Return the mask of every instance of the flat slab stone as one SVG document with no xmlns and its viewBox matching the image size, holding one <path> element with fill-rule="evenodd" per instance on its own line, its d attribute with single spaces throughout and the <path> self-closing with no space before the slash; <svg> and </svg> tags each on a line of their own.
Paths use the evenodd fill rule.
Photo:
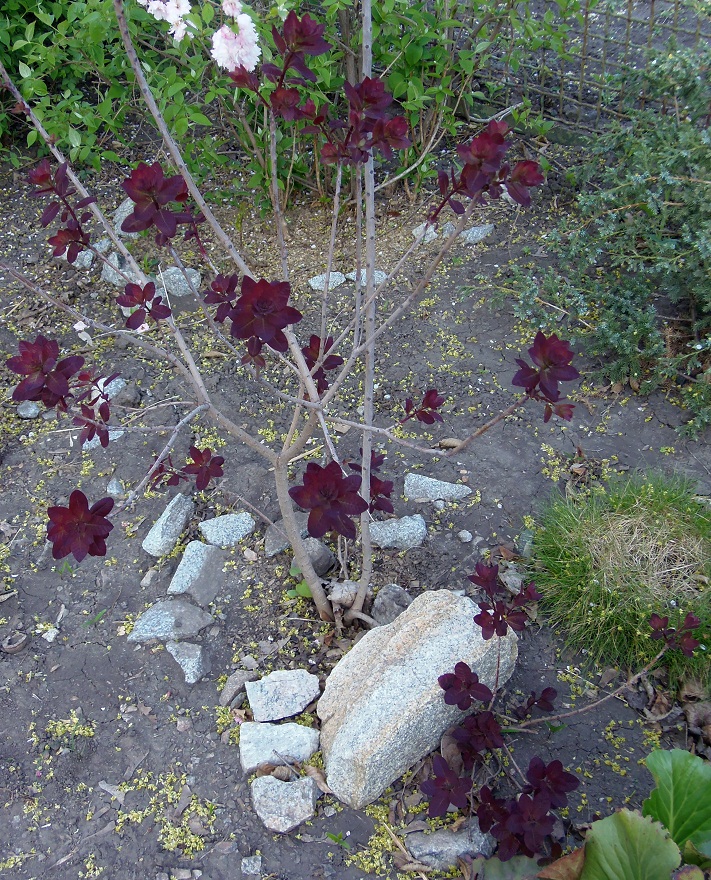
<svg viewBox="0 0 711 880">
<path fill-rule="evenodd" d="M 371 523 L 370 527 L 371 539 L 374 545 L 383 548 L 393 548 L 401 550 L 408 550 L 422 545 L 427 536 L 427 527 L 422 515 L 416 515 Z"/>
<path fill-rule="evenodd" d="M 316 573 L 319 577 L 324 575 L 336 564 L 336 558 L 332 552 L 323 542 L 316 538 L 310 537 L 304 538 L 304 546 L 314 569 Z"/>
<path fill-rule="evenodd" d="M 371 610 L 371 615 L 379 625 L 386 625 L 393 622 L 413 601 L 409 593 L 402 587 L 394 583 L 385 585 L 378 591 Z"/>
<path fill-rule="evenodd" d="M 304 777 L 293 782 L 283 782 L 271 776 L 263 776 L 254 780 L 251 785 L 252 798 L 255 811 L 268 829 L 278 833 L 286 833 L 312 817 L 320 792 L 314 781 L 309 777 Z"/>
<path fill-rule="evenodd" d="M 434 479 L 418 473 L 407 473 L 405 477 L 404 492 L 405 497 L 409 499 L 424 499 L 430 501 L 442 500 L 447 501 L 459 500 L 471 494 L 473 490 L 468 486 Z"/>
<path fill-rule="evenodd" d="M 170 641 L 177 641 L 181 639 L 187 639 L 197 636 L 199 632 L 213 622 L 213 617 L 201 609 L 184 600 L 175 600 L 165 599 L 160 600 L 140 615 L 135 622 L 134 627 L 127 639 L 132 642 L 144 642 L 153 640 Z"/>
<path fill-rule="evenodd" d="M 293 670 L 278 670 L 256 681 L 246 683 L 247 694 L 255 721 L 274 721 L 293 716 L 299 713 L 320 694 L 319 678 L 302 668 Z"/>
<path fill-rule="evenodd" d="M 16 411 L 19 418 L 26 419 L 34 419 L 38 417 L 42 411 L 42 407 L 35 401 L 23 401 L 17 405 Z"/>
<path fill-rule="evenodd" d="M 324 273 L 313 277 L 308 280 L 309 285 L 313 290 L 320 291 L 324 291 L 326 283 L 326 273 Z M 329 277 L 329 290 L 332 290 L 341 285 L 346 281 L 346 277 L 342 272 L 332 271 Z"/>
<path fill-rule="evenodd" d="M 256 524 L 254 519 L 248 512 L 241 512 L 237 514 L 227 514 L 204 521 L 199 524 L 199 529 L 208 542 L 222 548 L 227 548 L 235 546 L 243 539 L 253 532 Z"/>
<path fill-rule="evenodd" d="M 155 557 L 160 557 L 171 551 L 177 542 L 194 510 L 194 504 L 191 499 L 180 493 L 169 502 L 164 511 L 143 540 L 142 547 L 146 552 Z"/>
<path fill-rule="evenodd" d="M 117 252 L 111 252 L 107 258 L 107 262 L 103 264 L 101 275 L 101 280 L 105 281 L 115 286 L 122 287 L 126 285 L 127 281 L 121 273 L 122 271 L 132 283 L 138 283 L 140 280 L 139 276 L 128 266 L 126 258 Z"/>
<path fill-rule="evenodd" d="M 225 554 L 218 547 L 198 541 L 191 541 L 187 546 L 180 562 L 173 576 L 168 589 L 168 594 L 189 594 L 203 607 L 209 605 L 217 596 L 225 581 L 223 566 L 226 559 Z"/>
<path fill-rule="evenodd" d="M 291 722 L 280 724 L 245 722 L 240 727 L 240 757 L 242 768 L 245 773 L 251 773 L 263 764 L 280 765 L 286 763 L 286 759 L 293 759 L 300 762 L 306 761 L 318 750 L 319 732 L 315 729 Z"/>
<path fill-rule="evenodd" d="M 389 785 L 439 744 L 442 734 L 476 708 L 475 704 L 467 713 L 446 704 L 437 677 L 453 670 L 458 661 L 466 662 L 489 688 L 501 687 L 511 675 L 517 654 L 517 638 L 511 630 L 504 638 L 483 639 L 480 628 L 473 621 L 479 607 L 467 597 L 453 595 L 448 589 L 423 593 L 390 624 L 369 630 L 333 668 L 316 710 L 322 721 L 321 739 L 328 784 L 340 800 L 357 810 L 377 799 Z"/>
<path fill-rule="evenodd" d="M 417 832 L 407 835 L 405 842 L 407 849 L 416 860 L 435 869 L 444 871 L 457 866 L 457 858 L 464 856 L 473 856 L 482 855 L 488 858 L 493 854 L 495 842 L 491 835 L 482 833 L 475 817 L 471 817 L 467 823 L 467 827 L 458 832 L 441 829 L 431 833 Z"/>
<path fill-rule="evenodd" d="M 286 536 L 286 531 L 282 520 L 279 520 L 272 525 L 268 527 L 265 533 L 264 546 L 265 553 L 267 557 L 271 557 L 289 548 L 291 544 Z M 300 527 L 302 537 L 306 537 L 308 533 L 307 526 L 308 514 L 297 510 L 295 513 L 296 520 Z"/>
<path fill-rule="evenodd" d="M 373 278 L 375 286 L 378 286 L 387 280 L 388 274 L 381 270 L 376 269 L 373 273 Z M 355 270 L 346 274 L 346 279 L 355 282 L 357 277 L 356 271 Z M 366 272 L 363 268 L 361 271 L 361 285 L 365 287 L 366 281 Z"/>
<path fill-rule="evenodd" d="M 479 243 L 491 234 L 495 228 L 493 224 L 485 224 L 472 227 L 463 231 L 459 240 L 465 244 L 472 245 Z"/>
<path fill-rule="evenodd" d="M 202 645 L 184 642 L 169 641 L 166 645 L 167 650 L 181 667 L 187 684 L 195 684 L 211 671 L 211 662 L 206 650 Z"/>
</svg>

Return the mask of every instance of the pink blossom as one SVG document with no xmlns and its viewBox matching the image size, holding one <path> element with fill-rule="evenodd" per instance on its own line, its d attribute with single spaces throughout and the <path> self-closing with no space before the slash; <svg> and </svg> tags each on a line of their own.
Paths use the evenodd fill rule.
<svg viewBox="0 0 711 880">
<path fill-rule="evenodd" d="M 248 71 L 253 71 L 259 60 L 261 54 L 256 29 L 250 16 L 245 13 L 240 13 L 236 19 L 239 29 L 239 33 L 235 33 L 228 25 L 224 25 L 213 34 L 211 55 L 218 65 L 230 72 L 241 66 Z"/>
<path fill-rule="evenodd" d="M 222 7 L 224 14 L 235 19 L 242 13 L 242 3 L 238 0 L 222 0 Z"/>
<path fill-rule="evenodd" d="M 187 24 L 183 18 L 191 12 L 190 0 L 138 0 L 139 4 L 143 6 L 156 20 L 169 22 L 171 26 L 169 32 L 177 42 L 181 41 L 187 33 Z"/>
</svg>

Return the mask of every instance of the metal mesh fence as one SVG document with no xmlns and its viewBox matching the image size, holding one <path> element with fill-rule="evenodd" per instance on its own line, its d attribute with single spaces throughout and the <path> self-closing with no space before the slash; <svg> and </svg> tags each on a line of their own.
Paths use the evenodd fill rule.
<svg viewBox="0 0 711 880">
<path fill-rule="evenodd" d="M 528 97 L 534 109 L 541 111 L 546 118 L 589 131 L 595 131 L 605 119 L 611 116 L 624 117 L 623 102 L 630 97 L 635 98 L 639 106 L 644 106 L 645 94 L 633 96 L 618 93 L 614 105 L 605 100 L 605 81 L 610 75 L 620 73 L 631 66 L 644 69 L 649 63 L 648 49 L 666 47 L 672 39 L 677 45 L 693 50 L 711 43 L 711 2 L 704 0 L 582 0 L 579 14 L 562 18 L 559 5 L 553 0 L 538 0 L 529 13 L 541 21 L 549 21 L 553 31 L 562 23 L 570 28 L 555 47 L 545 43 L 517 58 L 512 30 L 503 41 L 504 50 L 498 53 L 494 63 L 500 89 L 495 102 L 507 106 Z"/>
</svg>

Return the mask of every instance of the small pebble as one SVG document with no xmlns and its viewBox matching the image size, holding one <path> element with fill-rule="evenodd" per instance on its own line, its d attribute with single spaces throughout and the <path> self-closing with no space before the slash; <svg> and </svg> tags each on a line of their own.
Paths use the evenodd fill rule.
<svg viewBox="0 0 711 880">
<path fill-rule="evenodd" d="M 473 539 L 472 533 L 466 530 L 460 530 L 457 535 L 458 539 L 463 543 L 470 543 Z"/>
</svg>

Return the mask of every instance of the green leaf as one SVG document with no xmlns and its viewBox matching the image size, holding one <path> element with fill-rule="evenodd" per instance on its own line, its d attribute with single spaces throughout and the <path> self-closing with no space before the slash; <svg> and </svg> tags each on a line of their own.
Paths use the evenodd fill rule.
<svg viewBox="0 0 711 880">
<path fill-rule="evenodd" d="M 638 813 L 623 809 L 611 816 L 593 823 L 586 837 L 584 867 L 580 880 L 669 880 L 672 871 L 680 866 L 681 856 L 678 848 L 667 832 L 661 825 Z"/>
<path fill-rule="evenodd" d="M 32 146 L 36 141 L 38 136 L 38 132 L 34 129 L 33 129 L 28 132 L 27 137 L 27 147 Z"/>
<path fill-rule="evenodd" d="M 212 21 L 214 17 L 214 9 L 210 4 L 205 4 L 202 8 L 202 17 L 205 24 L 209 25 Z"/>
<path fill-rule="evenodd" d="M 423 47 L 417 43 L 411 43 L 405 51 L 405 60 L 409 66 L 413 67 L 421 60 L 423 53 Z"/>
<path fill-rule="evenodd" d="M 295 590 L 299 596 L 307 598 L 312 598 L 312 594 L 310 589 L 306 581 L 301 581 L 296 585 Z"/>
<path fill-rule="evenodd" d="M 657 786 L 643 805 L 643 814 L 658 820 L 667 828 L 681 850 L 689 839 L 697 846 L 711 835 L 711 766 L 699 757 L 678 748 L 670 751 L 658 750 L 651 753 L 646 760 L 646 764 L 653 776 Z"/>
<path fill-rule="evenodd" d="M 190 110 L 190 116 L 192 121 L 197 124 L 207 126 L 211 126 L 212 124 L 211 120 L 204 114 L 198 111 L 194 111 Z"/>
<path fill-rule="evenodd" d="M 297 563 L 294 560 L 291 564 L 289 571 L 289 577 L 295 577 L 301 574 L 301 570 Z"/>
<path fill-rule="evenodd" d="M 81 143 L 81 134 L 75 129 L 70 126 L 67 132 L 67 137 L 70 144 L 74 147 L 79 147 Z"/>
<path fill-rule="evenodd" d="M 24 79 L 28 78 L 32 76 L 32 71 L 28 65 L 23 62 L 19 62 L 18 66 L 18 70 L 20 74 L 20 76 Z"/>
</svg>

